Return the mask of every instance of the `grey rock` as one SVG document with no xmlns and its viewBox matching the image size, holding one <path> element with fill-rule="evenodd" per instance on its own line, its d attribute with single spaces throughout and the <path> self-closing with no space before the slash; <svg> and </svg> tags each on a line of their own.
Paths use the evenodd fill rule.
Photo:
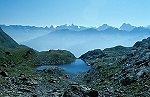
<svg viewBox="0 0 150 97">
<path fill-rule="evenodd" d="M 94 90 L 93 89 L 78 85 L 79 84 L 70 84 L 64 92 L 63 95 L 63 97 L 98 97 L 98 91 Z"/>
<path fill-rule="evenodd" d="M 47 81 L 50 83 L 57 83 L 57 79 L 51 78 Z"/>
<path fill-rule="evenodd" d="M 145 68 L 143 68 L 136 74 L 138 78 L 144 77 L 143 76 L 148 74 L 149 72 L 149 70 Z"/>
<path fill-rule="evenodd" d="M 0 66 L 4 67 L 7 67 L 7 64 L 3 64 Z"/>
<path fill-rule="evenodd" d="M 27 83 L 29 86 L 38 85 L 38 82 L 36 80 L 30 79 L 32 80 L 28 80 Z"/>
<path fill-rule="evenodd" d="M 137 81 L 136 80 L 136 79 L 132 77 L 126 77 L 124 78 L 120 81 L 121 85 L 126 86 L 131 84 Z"/>
<path fill-rule="evenodd" d="M 32 92 L 30 89 L 26 88 L 21 88 L 19 89 L 18 90 L 18 91 L 25 92 Z"/>
</svg>

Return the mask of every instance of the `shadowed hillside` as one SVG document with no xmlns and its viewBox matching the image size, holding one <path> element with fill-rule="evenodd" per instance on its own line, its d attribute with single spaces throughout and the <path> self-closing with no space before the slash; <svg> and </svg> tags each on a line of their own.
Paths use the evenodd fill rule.
<svg viewBox="0 0 150 97">
<path fill-rule="evenodd" d="M 0 28 L 0 46 L 8 47 L 9 48 L 13 48 L 19 46 L 17 42 L 16 42 L 9 36 Z"/>
</svg>

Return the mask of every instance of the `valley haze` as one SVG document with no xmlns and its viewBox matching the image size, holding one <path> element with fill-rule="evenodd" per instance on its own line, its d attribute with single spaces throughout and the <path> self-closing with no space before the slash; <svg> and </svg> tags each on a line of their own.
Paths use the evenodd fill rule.
<svg viewBox="0 0 150 97">
<path fill-rule="evenodd" d="M 8 26 L 4 25 L 0 25 L 4 31 L 19 43 L 33 48 L 39 51 L 46 51 L 52 49 L 56 49 L 54 50 L 61 49 L 68 50 L 72 52 L 76 57 L 78 57 L 82 54 L 90 50 L 97 49 L 103 49 L 113 47 L 119 45 L 125 46 L 128 47 L 132 46 L 136 41 L 139 41 L 150 36 L 150 29 L 148 26 L 144 27 L 142 26 L 138 27 L 125 23 L 124 23 L 118 28 L 104 24 L 98 27 L 88 27 L 80 26 L 72 24 L 73 25 L 67 25 L 67 24 L 54 27 L 55 26 L 45 27 L 26 26 L 18 25 L 10 25 Z"/>
</svg>

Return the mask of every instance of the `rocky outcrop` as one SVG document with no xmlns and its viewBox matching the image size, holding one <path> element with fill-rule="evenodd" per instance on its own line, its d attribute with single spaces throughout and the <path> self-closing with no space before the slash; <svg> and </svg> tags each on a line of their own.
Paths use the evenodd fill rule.
<svg viewBox="0 0 150 97">
<path fill-rule="evenodd" d="M 100 95 L 107 96 L 114 96 L 112 97 L 121 96 L 126 96 L 124 97 L 133 96 L 143 96 L 147 97 L 150 96 L 149 94 L 150 88 L 150 80 L 149 82 L 150 74 L 150 38 L 148 38 L 141 41 L 135 43 L 133 47 L 128 48 L 120 46 L 119 46 L 112 48 L 104 49 L 103 52 L 106 55 L 101 58 L 94 58 L 93 61 L 92 69 L 90 70 L 82 76 L 82 78 L 87 85 L 91 85 L 90 86 L 99 88 L 99 91 Z M 91 60 L 89 59 L 85 60 L 87 61 L 87 62 Z M 88 57 L 92 57 L 91 58 L 95 55 L 92 55 Z"/>
<path fill-rule="evenodd" d="M 105 55 L 103 51 L 99 49 L 94 50 L 90 51 L 89 51 L 86 53 L 80 56 L 81 59 L 85 59 L 86 60 L 87 59 L 88 61 L 88 59 L 101 58 Z"/>
<path fill-rule="evenodd" d="M 100 59 L 105 56 L 105 54 L 102 50 L 98 49 L 90 51 L 89 51 L 86 53 L 80 56 L 79 58 L 83 60 L 89 65 L 93 65 L 94 62 L 95 64 L 96 59 Z"/>
<path fill-rule="evenodd" d="M 132 48 L 129 47 L 118 46 L 111 48 L 107 48 L 102 51 L 103 50 L 98 49 L 90 51 L 88 51 L 88 52 L 84 54 L 79 57 L 80 58 L 86 62 L 87 64 L 92 65 L 93 65 L 99 61 L 109 61 L 113 62 L 121 58 L 122 56 L 127 54 L 130 53 Z"/>
</svg>

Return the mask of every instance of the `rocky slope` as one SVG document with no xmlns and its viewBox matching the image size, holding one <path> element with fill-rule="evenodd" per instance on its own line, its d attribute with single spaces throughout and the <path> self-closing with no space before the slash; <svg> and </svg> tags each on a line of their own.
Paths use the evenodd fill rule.
<svg viewBox="0 0 150 97">
<path fill-rule="evenodd" d="M 85 60 L 87 62 L 92 65 L 92 69 L 87 72 L 87 73 L 82 75 L 82 78 L 86 84 L 87 85 L 96 89 L 99 90 L 100 97 L 106 96 L 107 97 L 133 97 L 149 97 L 150 95 L 150 79 L 149 81 L 150 75 L 150 38 L 148 38 L 141 41 L 135 43 L 133 47 L 130 48 L 118 46 L 113 48 L 102 50 L 104 51 L 98 50 L 89 51 L 80 57 Z"/>
<path fill-rule="evenodd" d="M 105 61 L 109 62 L 107 61 L 113 62 L 118 59 L 122 57 L 122 56 L 127 54 L 130 53 L 132 48 L 130 47 L 117 46 L 112 48 L 107 48 L 102 51 L 103 50 L 97 49 L 90 51 L 88 51 L 88 52 L 84 54 L 79 57 L 80 58 L 85 61 L 88 65 L 92 65 L 100 61 Z"/>
</svg>

